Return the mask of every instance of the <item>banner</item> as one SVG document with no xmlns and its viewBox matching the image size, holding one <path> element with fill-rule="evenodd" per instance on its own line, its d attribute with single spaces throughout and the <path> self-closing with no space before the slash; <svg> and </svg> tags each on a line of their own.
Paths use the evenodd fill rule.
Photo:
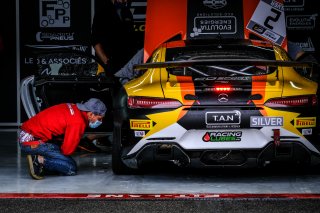
<svg viewBox="0 0 320 213">
<path fill-rule="evenodd" d="M 288 40 L 293 42 L 297 45 L 301 47 L 304 51 L 317 54 L 319 57 L 320 46 L 320 42 L 319 38 L 320 28 L 319 18 L 320 12 L 320 7 L 315 6 L 315 1 L 311 0 L 285 0 L 284 3 L 286 26 L 288 36 Z"/>
<path fill-rule="evenodd" d="M 201 39 L 234 38 L 243 38 L 243 11 L 242 0 L 222 0 L 216 1 L 204 0 L 198 1 L 188 0 L 187 17 L 187 39 Z"/>
<path fill-rule="evenodd" d="M 145 25 L 146 17 L 147 0 L 132 0 L 130 9 L 133 15 L 134 23 L 134 28 L 137 35 L 136 38 L 138 39 L 137 41 L 139 45 L 137 46 L 141 46 L 142 49 L 144 42 Z"/>
<path fill-rule="evenodd" d="M 41 72 L 46 72 L 50 75 L 50 70 L 48 67 L 58 61 L 65 64 L 71 63 L 80 64 L 84 62 L 78 58 L 62 58 L 54 54 L 54 52 L 59 52 L 59 50 L 64 49 L 77 50 L 91 54 L 90 36 L 91 28 L 91 0 L 85 0 L 81 1 L 73 0 L 31 0 L 29 1 L 20 1 L 20 29 L 21 77 L 23 77 Z M 51 51 L 53 54 L 49 57 L 41 57 L 41 53 L 45 51 Z"/>
<path fill-rule="evenodd" d="M 146 61 L 150 55 L 159 45 L 175 36 L 179 35 L 182 40 L 198 40 L 202 39 L 206 40 L 231 39 L 257 39 L 270 41 L 286 48 L 287 44 L 284 9 L 283 0 L 190 0 L 177 0 L 173 1 L 165 0 L 160 1 L 154 0 L 148 0 L 146 27 L 144 52 L 145 56 L 144 61 Z"/>
</svg>

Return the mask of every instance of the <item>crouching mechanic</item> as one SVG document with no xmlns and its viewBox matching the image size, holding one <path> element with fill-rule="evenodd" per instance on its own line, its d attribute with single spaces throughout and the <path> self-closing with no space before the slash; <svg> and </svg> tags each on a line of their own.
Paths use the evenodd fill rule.
<svg viewBox="0 0 320 213">
<path fill-rule="evenodd" d="M 106 106 L 101 100 L 94 98 L 90 98 L 87 102 L 74 104 L 70 103 L 63 103 L 48 108 L 40 112 L 22 124 L 19 138 L 19 142 L 22 152 L 26 153 L 29 166 L 30 175 L 35 179 L 39 180 L 42 179 L 45 171 L 56 173 L 63 175 L 76 175 L 77 171 L 77 166 L 71 155 L 77 147 L 85 131 L 86 127 L 96 128 L 101 124 L 106 112 Z M 60 136 L 64 136 L 60 143 L 56 143 L 55 138 Z"/>
</svg>

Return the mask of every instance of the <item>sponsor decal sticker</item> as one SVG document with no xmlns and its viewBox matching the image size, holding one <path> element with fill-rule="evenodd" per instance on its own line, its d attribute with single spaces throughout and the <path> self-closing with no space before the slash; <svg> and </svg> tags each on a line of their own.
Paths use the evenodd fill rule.
<svg viewBox="0 0 320 213">
<path fill-rule="evenodd" d="M 205 142 L 234 142 L 241 141 L 242 131 L 226 131 L 222 132 L 218 131 L 219 132 L 206 132 L 202 139 Z"/>
<path fill-rule="evenodd" d="M 206 125 L 206 128 L 211 129 L 239 129 L 240 127 L 240 125 L 236 124 L 234 125 Z"/>
<path fill-rule="evenodd" d="M 302 135 L 312 135 L 312 129 L 302 129 Z"/>
<path fill-rule="evenodd" d="M 144 137 L 145 135 L 145 131 L 134 131 L 135 137 Z"/>
<path fill-rule="evenodd" d="M 209 125 L 217 125 L 236 124 L 240 124 L 241 119 L 241 115 L 240 111 L 236 110 L 232 111 L 228 111 L 216 112 L 207 112 L 206 115 L 206 124 Z"/>
<path fill-rule="evenodd" d="M 251 116 L 250 119 L 250 127 L 257 127 L 274 126 L 283 126 L 283 117 L 271 117 L 255 116 Z"/>
<path fill-rule="evenodd" d="M 302 118 L 295 118 L 294 121 L 294 127 L 299 128 L 312 127 L 316 127 L 316 117 L 306 117 Z"/>
<path fill-rule="evenodd" d="M 208 7 L 214 9 L 219 9 L 225 7 L 227 4 L 227 0 L 203 0 L 203 4 Z"/>
<path fill-rule="evenodd" d="M 216 17 L 208 16 L 206 17 L 196 17 L 194 20 L 194 26 L 193 31 L 190 35 L 190 37 L 196 37 L 202 34 L 236 34 L 237 32 L 237 18 L 233 16 L 224 16 Z"/>
<path fill-rule="evenodd" d="M 224 35 L 223 38 L 242 38 L 243 36 L 242 29 L 243 31 L 243 18 L 242 1 L 213 0 L 187 0 L 187 35 L 188 39 L 215 39 L 217 35 Z"/>
<path fill-rule="evenodd" d="M 130 129 L 141 130 L 151 130 L 153 126 L 153 124 L 151 120 L 140 120 L 130 119 Z"/>
<path fill-rule="evenodd" d="M 237 81 L 247 81 L 251 80 L 251 77 L 245 77 L 247 76 L 241 77 L 215 77 L 209 76 L 211 77 L 207 77 L 195 78 L 194 81 L 219 81 L 217 80 L 226 81 L 234 80 Z"/>
</svg>

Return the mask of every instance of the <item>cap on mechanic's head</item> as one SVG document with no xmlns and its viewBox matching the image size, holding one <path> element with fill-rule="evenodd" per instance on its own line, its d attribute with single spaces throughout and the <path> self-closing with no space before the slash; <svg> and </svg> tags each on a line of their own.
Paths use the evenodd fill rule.
<svg viewBox="0 0 320 213">
<path fill-rule="evenodd" d="M 106 106 L 105 105 L 100 99 L 94 98 L 90 98 L 88 101 L 82 104 L 83 103 L 78 103 L 76 104 L 79 109 L 83 111 L 86 111 L 94 113 L 95 115 L 99 115 L 104 116 L 107 110 Z"/>
</svg>

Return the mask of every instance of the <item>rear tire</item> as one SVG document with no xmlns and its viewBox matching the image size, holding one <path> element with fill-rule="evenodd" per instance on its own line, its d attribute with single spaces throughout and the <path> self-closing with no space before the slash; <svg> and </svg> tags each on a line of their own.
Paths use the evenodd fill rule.
<svg viewBox="0 0 320 213">
<path fill-rule="evenodd" d="M 116 127 L 115 125 L 113 133 L 112 153 L 112 169 L 114 174 L 119 175 L 127 175 L 134 174 L 138 171 L 137 170 L 130 168 L 124 164 L 121 157 L 122 153 L 122 142 L 121 144 L 122 138 L 122 131 L 121 127 Z"/>
</svg>

